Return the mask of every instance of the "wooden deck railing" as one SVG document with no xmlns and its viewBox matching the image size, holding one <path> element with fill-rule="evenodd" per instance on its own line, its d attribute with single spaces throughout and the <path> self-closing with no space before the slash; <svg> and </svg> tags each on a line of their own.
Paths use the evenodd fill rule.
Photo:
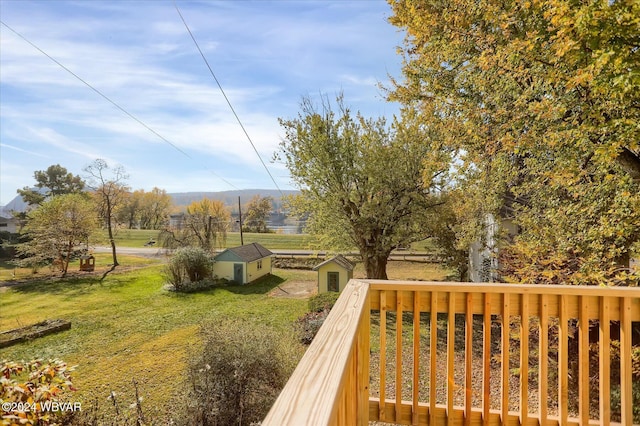
<svg viewBox="0 0 640 426">
<path fill-rule="evenodd" d="M 371 421 L 424 425 L 562 425 L 615 424 L 632 425 L 640 403 L 633 395 L 640 392 L 640 383 L 632 382 L 638 374 L 632 371 L 632 341 L 640 321 L 640 288 L 624 288 L 492 284 L 436 283 L 352 280 L 344 291 L 262 425 L 364 425 Z"/>
</svg>

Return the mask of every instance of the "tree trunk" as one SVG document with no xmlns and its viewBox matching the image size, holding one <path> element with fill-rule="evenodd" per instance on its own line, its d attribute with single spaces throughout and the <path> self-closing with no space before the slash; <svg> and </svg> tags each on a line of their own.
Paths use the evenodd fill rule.
<svg viewBox="0 0 640 426">
<path fill-rule="evenodd" d="M 61 264 L 62 274 L 61 276 L 62 278 L 66 277 L 67 271 L 68 273 L 68 268 L 73 249 L 73 245 L 72 241 L 69 241 L 65 248 L 66 250 L 66 254 L 63 259 L 61 255 Z"/>
<path fill-rule="evenodd" d="M 117 260 L 116 247 L 112 226 L 111 219 L 111 210 L 112 209 L 108 208 L 107 225 L 109 238 L 112 251 L 112 255 L 113 263 L 110 269 L 104 272 L 100 280 L 102 282 L 110 272 L 114 271 L 119 264 Z"/>
<path fill-rule="evenodd" d="M 365 250 L 361 250 L 361 254 L 366 272 L 367 279 L 381 279 L 386 280 L 388 279 L 386 269 L 389 253 L 377 253 L 373 251 L 367 252 L 365 248 Z"/>
<path fill-rule="evenodd" d="M 107 204 L 107 212 L 106 219 L 108 231 L 108 234 L 112 251 L 113 264 L 113 268 L 119 266 L 117 259 L 116 246 L 113 233 L 112 224 L 111 206 Z"/>
<path fill-rule="evenodd" d="M 119 266 L 119 264 L 117 260 L 116 247 L 115 241 L 113 235 L 112 229 L 110 224 L 109 223 L 108 230 L 109 238 L 112 251 L 113 267 Z"/>
</svg>

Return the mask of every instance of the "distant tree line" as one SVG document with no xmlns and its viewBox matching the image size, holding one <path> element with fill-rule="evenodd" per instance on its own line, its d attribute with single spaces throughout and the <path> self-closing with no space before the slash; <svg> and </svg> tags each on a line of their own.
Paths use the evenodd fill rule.
<svg viewBox="0 0 640 426">
<path fill-rule="evenodd" d="M 171 198 L 164 189 L 154 188 L 148 192 L 141 189 L 132 191 L 127 184 L 128 175 L 121 166 L 111 167 L 105 160 L 97 159 L 84 169 L 84 176 L 75 175 L 59 164 L 53 165 L 47 169 L 33 172 L 36 183 L 33 188 L 26 187 L 17 191 L 28 204 L 28 211 L 16 213 L 22 224 L 20 232 L 22 241 L 16 248 L 20 265 L 36 268 L 50 264 L 66 275 L 70 259 L 88 251 L 91 245 L 102 243 L 100 230 L 107 230 L 107 243 L 112 249 L 112 270 L 119 265 L 115 237 L 120 229 L 151 229 L 160 231 L 161 245 L 168 249 L 183 247 L 199 247 L 209 252 L 226 244 L 226 234 L 231 227 L 231 208 L 217 200 L 205 199 L 191 203 L 180 216 L 177 223 L 170 223 L 171 213 L 176 211 Z M 272 198 L 256 196 L 245 205 L 244 229 L 253 232 L 268 232 L 267 220 L 272 210 Z"/>
<path fill-rule="evenodd" d="M 151 191 L 147 192 L 141 189 L 126 193 L 123 204 L 117 213 L 117 218 L 119 222 L 129 229 L 161 229 L 167 226 L 169 221 L 169 215 L 173 208 L 171 196 L 167 194 L 165 190 L 154 187 Z"/>
</svg>

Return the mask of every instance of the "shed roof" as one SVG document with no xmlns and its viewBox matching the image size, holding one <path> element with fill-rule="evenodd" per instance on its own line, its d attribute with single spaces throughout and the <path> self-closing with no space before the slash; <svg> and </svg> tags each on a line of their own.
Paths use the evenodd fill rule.
<svg viewBox="0 0 640 426">
<path fill-rule="evenodd" d="M 353 270 L 355 265 L 354 265 L 347 259 L 343 256 L 342 255 L 338 255 L 321 263 L 312 268 L 314 269 L 312 270 L 316 271 L 321 267 L 329 263 L 333 262 L 346 269 L 349 271 Z"/>
<path fill-rule="evenodd" d="M 273 254 L 272 252 L 261 245 L 257 243 L 253 243 L 227 249 L 215 256 L 214 260 L 223 261 L 237 261 L 250 262 L 270 256 Z"/>
</svg>

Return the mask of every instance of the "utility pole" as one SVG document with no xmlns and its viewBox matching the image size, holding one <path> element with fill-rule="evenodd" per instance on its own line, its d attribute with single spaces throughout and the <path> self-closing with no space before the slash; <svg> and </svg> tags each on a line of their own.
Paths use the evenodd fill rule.
<svg viewBox="0 0 640 426">
<path fill-rule="evenodd" d="M 208 226 L 206 232 L 206 240 L 207 250 L 211 250 L 211 246 L 210 241 L 211 241 L 212 221 L 212 217 L 213 216 L 209 215 L 208 220 Z"/>
<path fill-rule="evenodd" d="M 241 241 L 241 245 L 244 245 L 243 240 L 242 220 L 240 197 L 241 196 L 238 196 L 238 200 L 239 216 L 240 235 Z"/>
</svg>

